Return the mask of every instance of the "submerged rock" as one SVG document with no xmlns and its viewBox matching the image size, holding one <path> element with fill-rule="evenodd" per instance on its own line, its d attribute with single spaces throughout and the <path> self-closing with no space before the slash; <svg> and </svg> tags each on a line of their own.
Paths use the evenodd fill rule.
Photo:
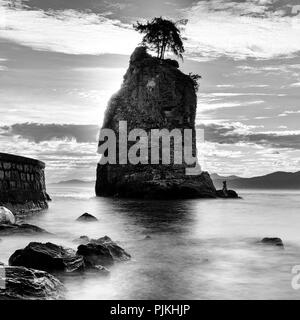
<svg viewBox="0 0 300 320">
<path fill-rule="evenodd" d="M 20 267 L 4 266 L 6 267 L 0 267 L 0 300 L 52 300 L 63 299 L 64 295 L 64 288 L 62 283 L 57 279 L 53 276 L 48 273 L 47 272 Z"/>
<path fill-rule="evenodd" d="M 9 259 L 9 265 L 14 266 L 22 266 L 35 269 L 42 270 L 50 272 L 65 272 L 69 273 L 84 270 L 84 262 L 83 257 L 76 255 L 75 250 L 68 248 L 63 247 L 52 243 L 45 243 L 31 242 L 23 249 L 17 250 Z"/>
<path fill-rule="evenodd" d="M 93 243 L 87 243 L 89 244 L 85 244 L 78 246 L 77 255 L 79 255 L 83 257 L 85 264 L 88 268 L 93 267 L 99 265 L 105 266 L 109 266 L 113 265 L 114 261 L 112 256 L 110 252 L 104 245 Z"/>
<path fill-rule="evenodd" d="M 270 237 L 272 238 L 265 237 L 267 238 L 264 238 L 259 242 L 266 245 L 269 245 L 281 247 L 283 248 L 284 246 L 283 242 L 280 238 L 274 237 Z"/>
<path fill-rule="evenodd" d="M 233 190 L 227 190 L 226 193 L 226 195 L 223 190 L 217 190 L 217 196 L 220 198 L 239 198 L 238 194 Z"/>
<path fill-rule="evenodd" d="M 88 213 L 85 213 L 82 215 L 78 218 L 77 217 L 77 221 L 86 222 L 91 222 L 98 221 L 98 219 L 92 215 Z"/>
<path fill-rule="evenodd" d="M 0 224 L 0 235 L 3 236 L 7 236 L 17 234 L 25 235 L 40 234 L 50 234 L 50 233 L 43 229 L 37 226 L 29 224 Z"/>
<path fill-rule="evenodd" d="M 0 206 L 0 224 L 15 224 L 16 222 L 15 216 L 13 214 L 10 210 L 3 206 Z"/>
<path fill-rule="evenodd" d="M 117 245 L 116 242 L 112 241 L 108 236 L 104 236 L 104 237 L 94 240 L 92 238 L 91 243 L 94 243 L 99 244 L 104 246 L 108 249 L 114 260 L 115 261 L 126 261 L 131 259 L 131 255 L 127 253 L 124 249 Z"/>
<path fill-rule="evenodd" d="M 87 236 L 80 236 L 80 237 L 73 240 L 74 243 L 82 244 L 86 244 L 90 242 L 90 238 Z"/>
<path fill-rule="evenodd" d="M 137 47 L 131 56 L 129 67 L 124 77 L 124 81 L 121 88 L 111 99 L 107 108 L 103 128 L 110 129 L 115 132 L 117 139 L 117 148 L 125 143 L 120 142 L 119 121 L 126 121 L 128 133 L 133 129 L 143 129 L 149 142 L 152 129 L 165 129 L 169 130 L 178 129 L 183 137 L 184 129 L 191 129 L 194 134 L 190 141 L 192 154 L 196 159 L 196 147 L 195 124 L 197 101 L 194 82 L 191 76 L 183 73 L 178 69 L 178 64 L 173 62 L 159 59 L 150 56 L 144 47 Z M 162 163 L 162 158 L 159 154 L 158 164 L 150 163 L 150 144 L 143 150 L 147 152 L 149 161 L 142 164 L 121 164 L 117 159 L 117 164 L 98 164 L 97 171 L 96 192 L 97 196 L 111 196 L 124 197 L 176 199 L 181 198 L 216 198 L 216 190 L 208 173 L 199 171 L 191 175 L 186 175 L 186 168 L 195 167 L 195 163 L 190 165 L 183 160 L 181 164 L 174 162 L 174 143 L 170 143 L 171 156 L 169 165 Z M 125 146 L 127 153 L 134 142 L 130 142 Z M 183 150 L 177 152 L 184 156 Z"/>
<path fill-rule="evenodd" d="M 82 236 L 76 241 L 80 241 L 81 245 L 78 247 L 77 254 L 82 255 L 85 259 L 86 264 L 90 266 L 99 264 L 104 265 L 110 265 L 114 263 L 114 261 L 126 261 L 131 259 L 131 255 L 113 241 L 107 236 L 97 239 L 90 239 L 86 236 Z"/>
</svg>

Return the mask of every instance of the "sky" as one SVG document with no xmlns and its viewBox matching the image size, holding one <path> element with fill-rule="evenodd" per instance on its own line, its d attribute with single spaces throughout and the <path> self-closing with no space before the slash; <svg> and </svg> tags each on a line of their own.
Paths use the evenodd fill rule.
<svg viewBox="0 0 300 320">
<path fill-rule="evenodd" d="M 186 73 L 193 72 L 201 75 L 196 122 L 197 127 L 205 129 L 205 143 L 198 146 L 202 168 L 212 173 L 247 177 L 265 174 L 276 171 L 300 171 L 300 0 L 177 0 L 173 1 L 155 0 L 0 0 L 0 151 L 36 158 L 46 162 L 46 176 L 48 182 L 72 179 L 94 180 L 97 160 L 97 137 L 109 99 L 120 87 L 127 68 L 130 54 L 141 40 L 141 35 L 133 30 L 132 23 L 161 16 L 177 21 L 185 18 L 188 22 L 182 31 L 185 39 L 184 62 L 179 61 L 181 70 Z"/>
</svg>

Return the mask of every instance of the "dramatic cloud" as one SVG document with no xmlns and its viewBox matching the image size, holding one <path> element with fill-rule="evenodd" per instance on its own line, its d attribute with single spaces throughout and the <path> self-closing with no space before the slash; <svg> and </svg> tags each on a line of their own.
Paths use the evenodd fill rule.
<svg viewBox="0 0 300 320">
<path fill-rule="evenodd" d="M 141 35 L 132 30 L 132 22 L 162 15 L 176 20 L 186 18 L 190 20 L 184 28 L 186 58 L 179 68 L 185 73 L 193 72 L 202 75 L 198 97 L 196 124 L 204 123 L 206 143 L 204 149 L 204 159 L 210 172 L 251 176 L 277 170 L 299 171 L 300 160 L 299 134 L 300 28 L 300 11 L 293 10 L 293 5 L 299 4 L 299 0 L 176 0 L 171 2 L 158 0 L 125 0 L 126 4 L 118 0 L 0 0 L 0 144 L 2 152 L 8 152 L 41 159 L 47 163 L 47 181 L 74 179 L 93 179 L 98 158 L 96 151 L 98 131 L 110 96 L 119 89 L 128 64 L 128 56 L 140 41 Z"/>
<path fill-rule="evenodd" d="M 191 6 L 194 1 L 185 1 L 186 9 L 182 9 L 182 4 L 176 2 L 173 11 L 177 8 L 177 15 L 174 19 L 185 18 L 189 20 L 184 32 L 187 37 L 185 46 L 187 51 L 186 56 L 194 59 L 213 58 L 224 56 L 229 56 L 239 60 L 249 57 L 263 59 L 296 54 L 300 49 L 300 15 L 292 12 L 292 0 L 290 5 L 275 6 L 272 1 L 249 0 L 245 1 L 211 0 L 206 1 L 202 0 Z M 27 45 L 39 50 L 46 50 L 76 54 L 100 54 L 107 53 L 130 54 L 134 48 L 141 40 L 141 35 L 132 30 L 132 22 L 138 19 L 136 15 L 127 17 L 127 23 L 121 22 L 122 15 L 118 3 L 114 3 L 107 12 L 108 4 L 103 1 L 97 4 L 93 0 L 88 11 L 88 5 L 80 5 L 78 1 L 73 5 L 69 2 L 64 5 L 51 4 L 45 5 L 40 4 L 37 9 L 38 0 L 29 2 L 32 7 L 18 5 L 13 6 L 3 6 L 9 2 L 1 0 L 0 5 L 1 14 L 6 18 L 0 21 L 1 37 Z M 139 3 L 129 3 L 136 6 L 138 12 Z M 119 17 L 111 13 L 115 11 L 119 13 Z"/>
<path fill-rule="evenodd" d="M 123 24 L 118 20 L 113 20 L 102 15 L 89 12 L 82 12 L 74 10 L 64 10 L 58 11 L 50 10 L 46 11 L 40 10 L 29 10 L 25 7 L 4 7 L 4 1 L 0 1 L 0 16 L 2 15 L 6 18 L 0 21 L 1 37 L 15 41 L 21 44 L 29 46 L 39 50 L 46 50 L 74 54 L 102 54 L 106 53 L 125 54 L 130 54 L 140 41 L 140 35 L 133 31 L 130 25 Z"/>
<path fill-rule="evenodd" d="M 300 149 L 300 131 L 294 130 L 296 131 L 260 132 L 253 132 L 254 127 L 242 125 L 241 123 L 235 123 L 233 124 L 205 124 L 196 126 L 199 128 L 204 129 L 205 139 L 206 141 L 213 142 L 220 144 L 236 144 L 241 143 L 254 144 L 276 148 Z"/>
<path fill-rule="evenodd" d="M 10 126 L 4 126 L 0 127 L 0 135 L 5 136 L 19 136 L 24 139 L 37 143 L 56 139 L 58 140 L 73 139 L 77 141 L 78 143 L 91 142 L 97 143 L 97 138 L 99 131 L 99 127 L 95 125 L 90 125 L 54 124 L 23 123 L 21 124 L 17 123 Z"/>
<path fill-rule="evenodd" d="M 284 6 L 284 10 L 280 7 L 272 5 L 273 1 L 260 1 L 256 0 L 240 1 L 211 0 L 207 1 L 200 1 L 195 5 L 185 11 L 185 15 L 189 22 L 186 28 L 186 33 L 189 40 L 186 45 L 187 49 L 194 54 L 195 59 L 203 57 L 220 56 L 224 55 L 233 57 L 237 59 L 243 59 L 249 57 L 263 59 L 272 58 L 278 56 L 291 55 L 300 51 L 300 15 L 291 14 L 292 7 Z"/>
<path fill-rule="evenodd" d="M 94 135 L 98 128 L 91 126 L 91 128 L 80 126 L 69 126 L 51 125 L 25 124 L 18 124 L 8 127 L 0 127 L 0 141 L 1 151 L 5 152 L 38 159 L 46 163 L 46 167 L 47 183 L 76 178 L 79 179 L 90 180 L 94 179 L 97 164 L 99 157 L 96 146 L 96 138 Z"/>
<path fill-rule="evenodd" d="M 263 132 L 257 131 L 261 128 L 258 126 L 245 125 L 241 123 L 231 123 L 229 124 L 219 123 L 198 124 L 198 128 L 204 129 L 206 141 L 221 144 L 232 144 L 245 143 L 269 146 L 275 148 L 283 148 L 300 149 L 300 130 L 268 131 Z M 94 144 L 95 148 L 99 131 L 99 127 L 95 125 L 71 125 L 26 123 L 0 127 L 0 136 L 5 137 L 18 137 L 36 143 L 48 142 L 55 140 L 65 141 L 68 145 L 73 139 L 75 144 L 86 143 Z M 68 156 L 73 155 L 78 156 L 78 151 L 73 151 L 69 154 L 63 148 L 63 154 Z M 61 151 L 57 150 L 56 156 L 62 155 Z M 47 154 L 46 149 L 43 154 Z"/>
</svg>

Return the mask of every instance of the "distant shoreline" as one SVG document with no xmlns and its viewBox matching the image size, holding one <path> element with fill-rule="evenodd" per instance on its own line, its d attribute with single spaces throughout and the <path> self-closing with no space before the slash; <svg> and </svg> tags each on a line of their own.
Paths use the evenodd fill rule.
<svg viewBox="0 0 300 320">
<path fill-rule="evenodd" d="M 276 172 L 266 175 L 248 178 L 244 178 L 237 176 L 221 176 L 217 174 L 211 174 L 212 179 L 217 190 L 218 189 L 222 188 L 223 181 L 226 180 L 229 188 L 242 189 L 253 189 L 276 190 L 300 190 L 300 171 L 294 173 L 290 172 Z M 49 187 L 53 186 L 66 185 L 94 185 L 96 181 L 90 180 L 71 179 L 47 184 Z"/>
</svg>

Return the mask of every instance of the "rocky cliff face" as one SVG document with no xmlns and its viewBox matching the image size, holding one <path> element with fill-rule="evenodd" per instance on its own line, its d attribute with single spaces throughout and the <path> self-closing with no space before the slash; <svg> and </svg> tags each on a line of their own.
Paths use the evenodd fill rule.
<svg viewBox="0 0 300 320">
<path fill-rule="evenodd" d="M 151 153 L 150 146 L 151 136 L 150 129 L 178 129 L 183 133 L 184 129 L 190 129 L 193 133 L 191 144 L 193 156 L 196 156 L 195 120 L 197 101 L 194 84 L 190 76 L 183 74 L 178 68 L 177 61 L 167 60 L 163 61 L 148 55 L 145 48 L 137 47 L 131 57 L 129 67 L 125 75 L 121 89 L 111 98 L 107 108 L 103 128 L 113 129 L 117 137 L 117 151 L 119 146 L 119 121 L 127 121 L 128 132 L 133 129 L 142 129 L 147 132 L 149 139 L 149 156 Z M 152 164 L 150 155 L 148 164 L 118 164 L 99 164 L 97 170 L 96 192 L 97 196 L 114 196 L 157 198 L 181 198 L 204 197 L 216 197 L 216 191 L 208 173 L 204 172 L 197 175 L 186 175 L 186 168 L 190 166 L 184 160 L 182 164 L 176 164 L 174 160 L 174 140 L 171 144 L 171 159 L 170 164 L 161 164 L 162 155 L 159 156 L 160 164 Z M 133 144 L 128 143 L 128 148 Z"/>
</svg>

